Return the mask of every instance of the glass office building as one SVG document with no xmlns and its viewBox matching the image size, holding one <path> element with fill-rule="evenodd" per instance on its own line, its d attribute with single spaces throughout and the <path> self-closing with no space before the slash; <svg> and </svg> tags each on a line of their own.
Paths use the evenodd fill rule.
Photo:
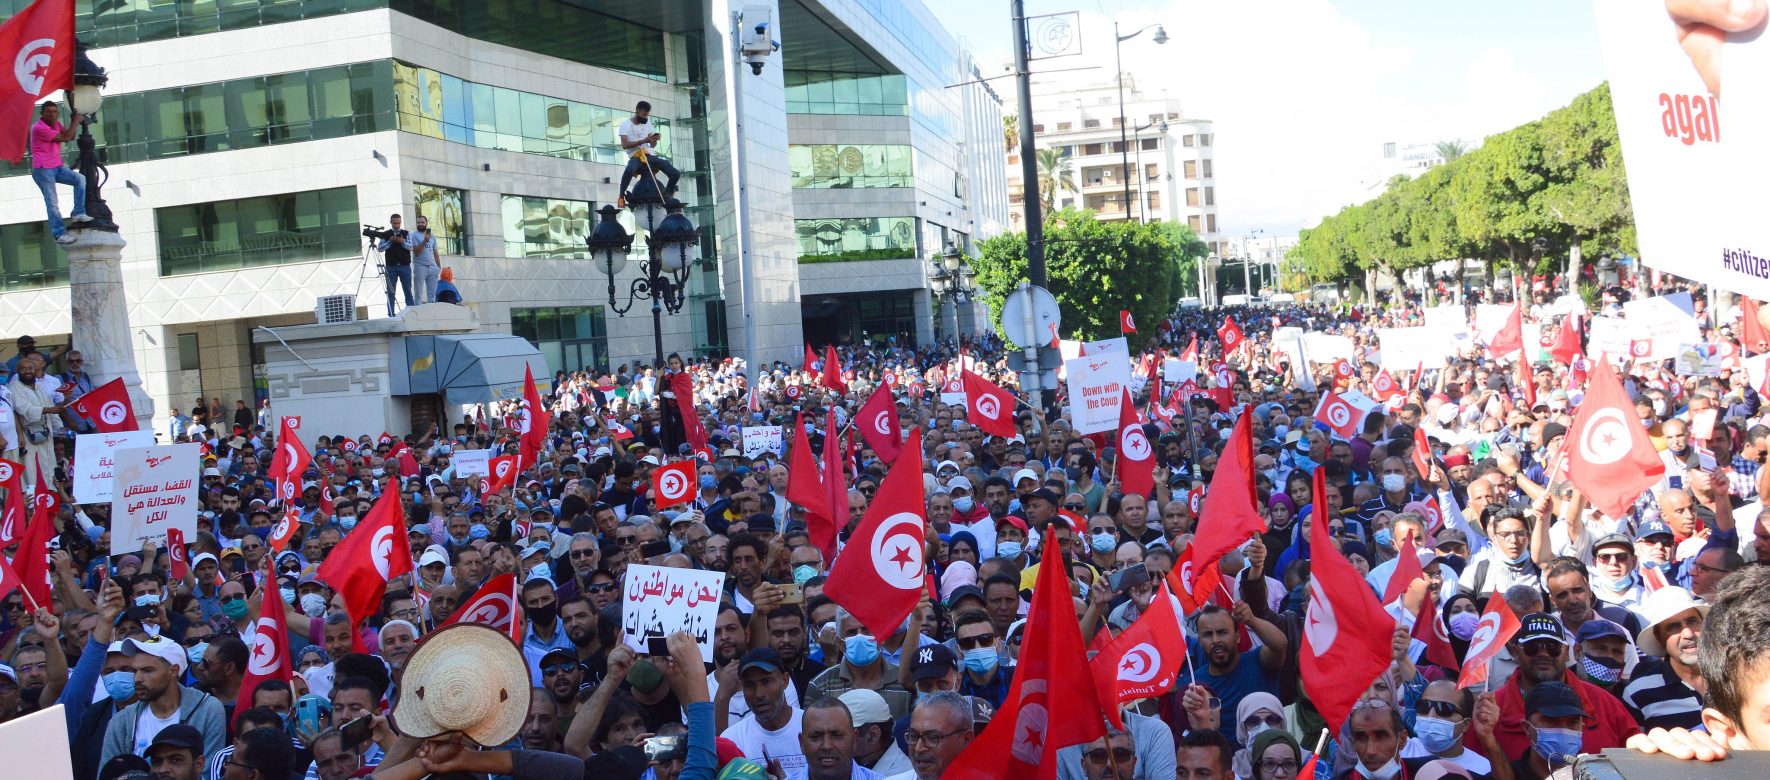
<svg viewBox="0 0 1770 780">
<path fill-rule="evenodd" d="M 354 293 L 362 316 L 387 317 L 382 275 L 361 228 L 424 215 L 480 327 L 530 339 L 556 370 L 649 364 L 653 350 L 648 306 L 607 305 L 610 281 L 584 244 L 602 206 L 614 203 L 626 158 L 615 132 L 640 100 L 650 102 L 660 148 L 684 173 L 678 196 L 702 234 L 682 311 L 662 318 L 666 351 L 734 355 L 752 339 L 757 360 L 797 360 L 803 345 L 889 338 L 924 342 L 933 337 L 928 261 L 949 243 L 966 250 L 1008 224 L 999 172 L 971 164 L 1000 143 L 1001 100 L 983 84 L 948 87 L 973 78 L 977 66 L 918 0 L 216 0 L 79 3 L 75 29 L 111 78 L 92 131 L 110 165 L 105 194 L 124 238 L 124 285 L 143 380 L 161 415 L 200 396 L 251 400 L 267 386 L 252 329 L 310 323 L 321 297 Z M 68 341 L 68 256 L 50 240 L 26 163 L 0 166 L 0 324 L 50 346 Z M 756 76 L 729 51 L 735 13 L 766 11 L 782 47 Z M 736 158 L 743 158 L 747 211 L 738 214 Z M 640 265 L 633 261 L 612 281 L 624 295 Z M 0 0 L 0 16 L 16 12 L 27 0 Z"/>
</svg>

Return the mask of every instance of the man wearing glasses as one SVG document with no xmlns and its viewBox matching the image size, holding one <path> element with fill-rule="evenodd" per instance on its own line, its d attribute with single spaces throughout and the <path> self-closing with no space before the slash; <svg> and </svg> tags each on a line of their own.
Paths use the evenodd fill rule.
<svg viewBox="0 0 1770 780">
<path fill-rule="evenodd" d="M 971 742 L 975 735 L 971 703 L 965 696 L 952 692 L 938 692 L 925 697 L 918 701 L 911 715 L 909 727 L 904 733 L 904 740 L 909 749 L 912 770 L 891 776 L 886 780 L 937 780 L 946 769 Z"/>
<path fill-rule="evenodd" d="M 1524 615 L 1520 629 L 1506 645 L 1509 654 L 1519 665 L 1517 672 L 1494 694 L 1501 713 L 1494 735 L 1509 761 L 1516 761 L 1532 747 L 1532 736 L 1525 730 L 1526 699 L 1535 687 L 1544 683 L 1564 683 L 1576 693 L 1587 716 L 1580 753 L 1596 753 L 1606 748 L 1621 747 L 1630 736 L 1641 733 L 1639 726 L 1617 698 L 1608 692 L 1571 674 L 1567 667 L 1568 638 L 1562 624 L 1550 614 L 1539 612 Z"/>
<path fill-rule="evenodd" d="M 1500 715 L 1492 694 L 1484 693 L 1478 697 L 1472 690 L 1456 688 L 1456 680 L 1442 679 L 1428 684 L 1415 704 L 1416 714 L 1413 736 L 1401 749 L 1400 758 L 1441 759 L 1455 763 L 1476 776 L 1486 777 L 1491 774 L 1493 761 L 1506 761 L 1492 731 Z M 1464 739 L 1472 731 L 1488 753 L 1483 755 L 1467 748 Z"/>
<path fill-rule="evenodd" d="M 586 531 L 580 531 L 572 535 L 567 554 L 568 567 L 559 567 L 555 577 L 561 581 L 557 586 L 557 594 L 562 600 L 585 592 L 590 582 L 590 577 L 600 566 L 601 559 L 598 541 L 595 535 Z M 564 577 L 557 577 L 559 573 L 564 573 Z"/>
<path fill-rule="evenodd" d="M 70 404 L 95 389 L 92 380 L 84 369 L 84 362 L 82 352 L 71 350 L 66 353 L 68 370 L 60 375 L 61 390 Z M 63 416 L 68 423 L 71 433 L 91 433 L 96 431 L 94 424 L 69 408 Z"/>
<path fill-rule="evenodd" d="M 1110 728 L 1106 734 L 1082 746 L 1080 753 L 1082 775 L 1088 780 L 1132 780 L 1136 775 L 1137 758 L 1131 733 Z"/>
</svg>

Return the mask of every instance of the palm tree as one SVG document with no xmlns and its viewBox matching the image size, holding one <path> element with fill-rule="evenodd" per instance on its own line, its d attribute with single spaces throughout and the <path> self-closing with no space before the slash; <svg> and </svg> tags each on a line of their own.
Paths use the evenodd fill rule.
<svg viewBox="0 0 1770 780">
<path fill-rule="evenodd" d="M 1003 116 L 1003 135 L 1006 152 L 1013 152 L 1019 144 L 1019 128 L 1017 115 L 1011 114 Z"/>
<path fill-rule="evenodd" d="M 1469 150 L 1466 144 L 1459 140 L 1449 140 L 1436 142 L 1435 149 L 1445 162 L 1451 162 L 1466 154 Z"/>
<path fill-rule="evenodd" d="M 1075 182 L 1072 159 L 1065 148 L 1045 148 L 1037 150 L 1038 188 L 1040 199 L 1047 212 L 1053 210 L 1056 191 L 1060 188 L 1073 191 L 1077 189 Z"/>
</svg>

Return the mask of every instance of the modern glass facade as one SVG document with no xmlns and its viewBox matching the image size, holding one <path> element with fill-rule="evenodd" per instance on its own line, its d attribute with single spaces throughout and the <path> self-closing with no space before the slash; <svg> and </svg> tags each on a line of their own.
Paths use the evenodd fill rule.
<svg viewBox="0 0 1770 780">
<path fill-rule="evenodd" d="M 786 74 L 788 86 L 785 91 L 787 114 L 822 114 L 908 116 L 910 103 L 907 77 L 900 74 L 830 79 L 829 75 L 800 71 L 791 71 Z"/>
<path fill-rule="evenodd" d="M 68 257 L 55 245 L 44 220 L 40 219 L 32 222 L 0 225 L 0 290 L 20 290 L 68 284 Z"/>
<path fill-rule="evenodd" d="M 437 240 L 437 252 L 442 255 L 465 255 L 470 253 L 467 241 L 467 227 L 466 192 L 457 189 L 414 182 L 414 201 L 416 214 L 427 219 L 429 228 Z"/>
<path fill-rule="evenodd" d="M 811 189 L 900 187 L 913 187 L 911 146 L 907 145 L 875 144 L 834 144 L 800 145 L 789 145 L 789 166 L 794 188 Z"/>
<path fill-rule="evenodd" d="M 863 260 L 912 258 L 917 256 L 916 221 L 914 217 L 876 217 L 868 218 L 795 219 L 799 263 L 812 263 Z"/>
<path fill-rule="evenodd" d="M 619 124 L 631 115 L 632 109 L 599 106 L 500 87 L 474 83 L 430 69 L 395 61 L 392 65 L 392 89 L 398 113 L 398 129 L 479 147 L 623 165 L 626 158 L 616 134 Z M 670 158 L 672 131 L 666 118 L 652 118 L 659 135 L 658 153 Z"/>
<path fill-rule="evenodd" d="M 607 328 L 603 306 L 584 306 L 580 307 L 517 308 L 510 309 L 512 334 L 528 340 L 536 346 L 552 369 L 572 371 L 584 369 L 608 370 Z"/>
<path fill-rule="evenodd" d="M 505 194 L 501 200 L 505 257 L 589 259 L 586 240 L 594 225 L 595 206 L 592 202 Z"/>
<path fill-rule="evenodd" d="M 258 266 L 315 261 L 348 257 L 361 252 L 365 239 L 361 238 L 355 186 L 162 208 L 155 210 L 161 276 L 241 269 Z"/>
</svg>

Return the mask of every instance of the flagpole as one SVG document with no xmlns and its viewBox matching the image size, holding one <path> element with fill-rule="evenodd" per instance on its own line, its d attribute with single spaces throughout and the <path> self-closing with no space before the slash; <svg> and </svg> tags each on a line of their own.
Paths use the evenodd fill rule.
<svg viewBox="0 0 1770 780">
<path fill-rule="evenodd" d="M 1328 738 L 1328 729 L 1324 727 L 1321 731 L 1316 745 L 1311 753 L 1318 758 L 1324 748 Z"/>
</svg>

